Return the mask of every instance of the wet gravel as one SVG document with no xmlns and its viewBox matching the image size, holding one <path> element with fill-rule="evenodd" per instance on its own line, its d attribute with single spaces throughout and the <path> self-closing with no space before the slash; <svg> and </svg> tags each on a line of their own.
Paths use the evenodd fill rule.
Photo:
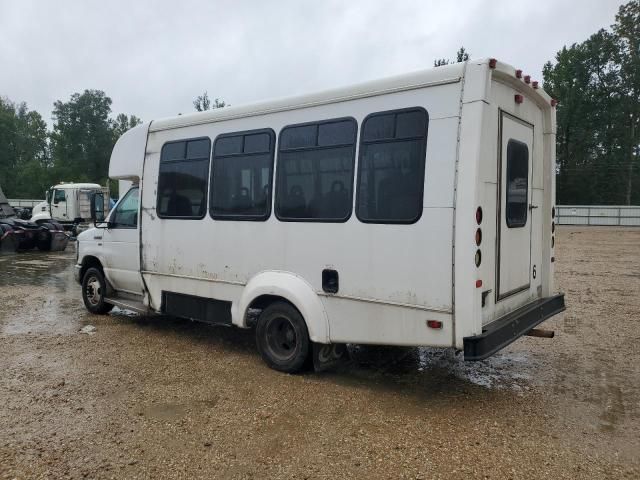
<svg viewBox="0 0 640 480">
<path fill-rule="evenodd" d="M 568 310 L 543 325 L 556 331 L 555 339 L 523 338 L 486 362 L 467 363 L 447 350 L 352 347 L 353 361 L 335 371 L 292 376 L 272 371 L 263 364 L 254 346 L 252 332 L 164 318 L 143 318 L 116 310 L 106 317 L 86 313 L 72 277 L 73 245 L 65 253 L 0 255 L 0 478 L 221 478 L 244 479 L 277 478 L 425 478 L 640 478 L 640 229 L 559 227 L 556 250 L 558 287 L 567 293 Z M 89 324 L 97 328 L 93 334 L 78 331 Z"/>
</svg>

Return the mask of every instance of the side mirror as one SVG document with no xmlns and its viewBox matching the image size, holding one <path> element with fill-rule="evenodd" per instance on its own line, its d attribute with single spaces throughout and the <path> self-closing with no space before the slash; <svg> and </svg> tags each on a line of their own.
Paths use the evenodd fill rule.
<svg viewBox="0 0 640 480">
<path fill-rule="evenodd" d="M 91 215 L 91 219 L 95 225 L 97 221 L 98 222 L 103 222 L 105 218 L 104 205 L 104 194 L 101 192 L 95 192 L 91 194 L 90 209 Z"/>
</svg>

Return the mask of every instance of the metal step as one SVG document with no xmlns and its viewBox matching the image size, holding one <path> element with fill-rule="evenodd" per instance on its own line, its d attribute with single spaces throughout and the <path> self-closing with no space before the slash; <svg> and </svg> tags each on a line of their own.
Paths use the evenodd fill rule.
<svg viewBox="0 0 640 480">
<path fill-rule="evenodd" d="M 105 297 L 104 302 L 111 304 L 125 310 L 129 310 L 143 315 L 148 315 L 153 312 L 143 303 L 140 296 L 140 300 L 131 298 L 126 298 L 119 296 L 113 297 Z"/>
</svg>

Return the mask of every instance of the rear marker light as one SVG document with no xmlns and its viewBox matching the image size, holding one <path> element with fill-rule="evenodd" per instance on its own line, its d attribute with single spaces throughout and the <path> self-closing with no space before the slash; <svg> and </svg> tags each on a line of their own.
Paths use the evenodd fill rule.
<svg viewBox="0 0 640 480">
<path fill-rule="evenodd" d="M 514 98 L 516 104 L 522 104 L 524 99 L 522 94 L 516 94 Z"/>
<path fill-rule="evenodd" d="M 475 241 L 477 246 L 480 246 L 482 239 L 482 232 L 480 228 L 479 227 L 476 231 L 475 236 Z"/>
<path fill-rule="evenodd" d="M 533 81 L 532 83 L 532 87 L 535 89 L 539 88 L 538 87 L 538 81 Z"/>
<path fill-rule="evenodd" d="M 552 226 L 551 229 L 552 233 L 555 233 L 555 222 L 552 222 Z"/>
<path fill-rule="evenodd" d="M 524 75 L 524 80 L 526 84 L 529 84 L 531 80 L 531 79 L 530 75 L 526 75 L 525 77 Z"/>
<path fill-rule="evenodd" d="M 480 225 L 482 221 L 483 217 L 483 212 L 481 207 L 478 207 L 476 211 L 476 221 L 478 225 Z"/>
<path fill-rule="evenodd" d="M 444 324 L 440 321 L 434 320 L 427 320 L 427 325 L 429 328 L 436 329 L 442 329 L 443 325 Z"/>
<path fill-rule="evenodd" d="M 497 65 L 497 59 L 493 58 L 492 57 L 489 61 L 489 66 L 491 69 L 495 69 Z"/>
<path fill-rule="evenodd" d="M 476 251 L 475 258 L 475 263 L 476 267 L 479 267 L 481 263 L 481 252 L 479 249 Z"/>
<path fill-rule="evenodd" d="M 522 77 L 522 71 L 521 69 L 517 69 L 515 72 L 515 74 L 516 78 L 517 78 L 521 79 Z"/>
<path fill-rule="evenodd" d="M 476 284 L 476 288 L 481 288 L 483 283 L 481 279 L 477 280 L 476 279 L 475 286 Z"/>
</svg>

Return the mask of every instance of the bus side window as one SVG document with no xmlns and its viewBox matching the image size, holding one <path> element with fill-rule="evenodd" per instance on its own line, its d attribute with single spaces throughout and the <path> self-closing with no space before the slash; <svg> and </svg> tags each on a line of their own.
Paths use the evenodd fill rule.
<svg viewBox="0 0 640 480">
<path fill-rule="evenodd" d="M 370 114 L 364 121 L 361 133 L 357 188 L 356 215 L 362 221 L 368 223 L 415 223 L 421 216 L 423 203 L 428 115 L 422 107 Z"/>
<path fill-rule="evenodd" d="M 205 215 L 207 202 L 207 188 L 211 142 L 209 138 L 195 139 L 170 142 L 163 145 L 160 159 L 157 201 L 157 213 L 160 218 L 202 219 Z"/>
<path fill-rule="evenodd" d="M 263 129 L 219 135 L 215 140 L 211 176 L 211 189 L 210 212 L 212 218 L 222 220 L 265 220 L 270 216 L 273 164 L 275 145 L 275 132 L 270 129 Z"/>
<path fill-rule="evenodd" d="M 353 118 L 339 119 L 285 127 L 280 134 L 276 191 L 276 214 L 279 219 L 285 221 L 306 221 L 345 222 L 352 213 L 353 184 L 357 123 Z"/>
</svg>

